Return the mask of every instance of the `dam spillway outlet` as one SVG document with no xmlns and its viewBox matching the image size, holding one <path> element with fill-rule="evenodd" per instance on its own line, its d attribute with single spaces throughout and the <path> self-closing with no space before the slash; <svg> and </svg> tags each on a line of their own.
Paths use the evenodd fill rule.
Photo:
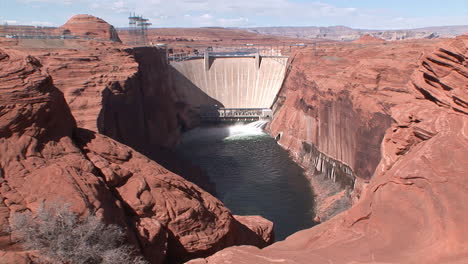
<svg viewBox="0 0 468 264">
<path fill-rule="evenodd" d="M 185 159 L 202 168 L 208 175 L 211 181 L 215 183 L 217 196 L 235 215 L 260 215 L 274 222 L 276 240 L 282 240 L 296 231 L 308 228 L 314 225 L 313 194 L 308 181 L 305 176 L 303 169 L 293 162 L 287 152 L 279 146 L 273 138 L 263 132 L 262 127 L 266 124 L 266 120 L 242 125 L 200 127 L 184 134 L 180 143 L 176 149 L 177 153 Z"/>
<path fill-rule="evenodd" d="M 201 122 L 205 124 L 216 123 L 220 123 L 253 122 L 263 120 L 271 120 L 272 114 L 272 110 L 268 108 L 266 109 L 262 109 L 256 108 L 252 109 L 248 108 L 244 108 L 236 109 L 211 107 L 205 107 L 201 108 L 200 115 Z"/>
</svg>

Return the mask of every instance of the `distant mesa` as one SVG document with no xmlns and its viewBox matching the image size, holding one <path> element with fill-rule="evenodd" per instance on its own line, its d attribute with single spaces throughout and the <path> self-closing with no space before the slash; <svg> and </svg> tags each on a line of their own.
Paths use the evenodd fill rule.
<svg viewBox="0 0 468 264">
<path fill-rule="evenodd" d="M 71 17 L 65 24 L 58 28 L 60 34 L 65 35 L 70 35 L 94 39 L 105 40 L 109 40 L 119 42 L 121 42 L 117 32 L 114 27 L 102 19 L 91 15 L 81 14 Z"/>
<path fill-rule="evenodd" d="M 368 43 L 381 43 L 385 42 L 385 40 L 378 37 L 373 36 L 369 34 L 365 34 L 358 39 L 352 42 L 357 43 L 365 44 Z"/>
</svg>

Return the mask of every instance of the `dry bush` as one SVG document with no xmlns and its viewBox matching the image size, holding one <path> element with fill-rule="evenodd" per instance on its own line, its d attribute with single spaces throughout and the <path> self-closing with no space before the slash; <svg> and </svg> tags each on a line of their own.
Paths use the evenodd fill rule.
<svg viewBox="0 0 468 264">
<path fill-rule="evenodd" d="M 47 257 L 51 262 L 62 263 L 85 264 L 95 264 L 100 263 L 111 264 L 122 264 L 133 263 L 140 264 L 147 263 L 141 256 L 137 256 L 131 246 L 125 244 L 125 235 L 121 228 L 115 225 L 107 225 L 103 223 L 95 216 L 91 215 L 81 220 L 70 210 L 69 206 L 63 206 L 54 204 L 49 206 L 41 205 L 34 217 L 30 212 L 14 214 L 12 218 L 11 225 L 12 230 L 24 244 L 27 249 L 39 251 L 41 255 Z"/>
</svg>

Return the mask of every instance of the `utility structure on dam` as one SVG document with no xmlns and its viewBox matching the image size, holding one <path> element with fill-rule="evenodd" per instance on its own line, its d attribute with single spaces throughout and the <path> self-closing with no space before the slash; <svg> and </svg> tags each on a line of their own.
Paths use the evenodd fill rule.
<svg viewBox="0 0 468 264">
<path fill-rule="evenodd" d="M 169 61 L 172 66 L 179 97 L 184 98 L 184 102 L 189 102 L 200 110 L 201 119 L 205 122 L 220 122 L 253 121 L 271 118 L 271 107 L 282 85 L 286 70 L 288 56 L 274 55 L 261 55 L 260 52 L 250 53 L 235 51 L 217 53 L 206 50 L 201 54 L 186 54 L 182 56 L 169 56 Z"/>
</svg>

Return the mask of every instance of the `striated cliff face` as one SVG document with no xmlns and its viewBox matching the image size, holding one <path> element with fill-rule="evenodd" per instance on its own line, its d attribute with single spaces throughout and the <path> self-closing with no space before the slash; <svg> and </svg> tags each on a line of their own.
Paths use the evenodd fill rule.
<svg viewBox="0 0 468 264">
<path fill-rule="evenodd" d="M 54 85 L 51 77 L 45 73 L 39 60 L 18 51 L 0 49 L 0 157 L 0 258 L 15 263 L 27 263 L 31 259 L 41 258 L 30 252 L 23 252 L 7 231 L 11 215 L 16 212 L 35 211 L 41 202 L 57 202 L 70 204 L 73 211 L 80 215 L 95 214 L 108 223 L 114 223 L 126 228 L 129 241 L 153 263 L 180 262 L 194 257 L 207 256 L 227 246 L 242 244 L 265 246 L 272 236 L 272 223 L 262 218 L 245 216 L 235 218 L 221 202 L 194 184 L 189 182 L 128 147 L 96 132 L 76 127 L 76 123 L 63 95 Z"/>
<path fill-rule="evenodd" d="M 318 200 L 318 220 L 325 220 L 354 204 L 352 208 L 312 229 L 301 231 L 263 250 L 252 247 L 233 247 L 192 263 L 311 263 L 387 262 L 408 263 L 467 263 L 466 205 L 467 171 L 467 72 L 468 36 L 463 36 L 454 41 L 343 44 L 298 50 L 293 55 L 286 79 L 274 107 L 275 115 L 269 131 L 307 171 Z M 64 43 L 70 48 L 27 49 L 39 59 L 16 50 L 0 49 L 0 259 L 13 263 L 27 263 L 38 257 L 31 252 L 24 252 L 8 231 L 11 213 L 35 209 L 42 201 L 51 202 L 58 200 L 71 204 L 74 211 L 82 215 L 95 213 L 105 221 L 126 227 L 129 241 L 154 263 L 183 261 L 197 257 L 205 257 L 227 246 L 246 244 L 263 246 L 273 241 L 272 223 L 260 217 L 234 216 L 218 200 L 195 185 L 172 173 L 181 165 L 166 150 L 176 142 L 181 130 L 193 126 L 193 115 L 183 98 L 178 97 L 161 54 L 155 49 L 148 48 L 127 50 L 120 44 L 77 41 Z M 168 163 L 162 166 L 150 159 Z"/>
<path fill-rule="evenodd" d="M 10 44 L 12 48 L 19 49 L 38 58 L 47 72 L 53 77 L 55 86 L 62 91 L 79 127 L 85 128 L 108 136 L 135 149 L 161 164 L 170 170 L 196 183 L 206 190 L 214 193 L 214 186 L 200 169 L 178 159 L 170 150 L 176 143 L 182 131 L 195 125 L 197 118 L 184 100 L 177 95 L 172 79 L 170 66 L 165 62 L 165 53 L 155 48 L 138 48 L 130 49 L 118 43 L 75 40 L 67 40 L 59 46 L 54 42 L 40 42 L 25 46 L 23 43 Z"/>
<path fill-rule="evenodd" d="M 334 46 L 323 46 L 319 49 L 308 49 L 298 50 L 292 57 L 290 67 L 274 108 L 275 114 L 270 127 L 270 133 L 279 140 L 279 144 L 289 150 L 295 160 L 307 170 L 315 193 L 318 207 L 316 208 L 317 220 L 325 220 L 349 207 L 352 203 L 351 192 L 356 185 L 355 197 L 359 197 L 360 186 L 371 178 L 381 158 L 380 147 L 385 132 L 390 126 L 393 119 L 390 110 L 393 106 L 408 103 L 414 99 L 407 84 L 413 71 L 418 67 L 417 62 L 424 52 L 432 50 L 437 42 L 426 42 L 366 44 L 343 44 Z"/>
<path fill-rule="evenodd" d="M 468 44 L 468 36 L 464 35 L 451 42 L 441 43 L 438 48 L 417 60 L 417 67 L 409 75 L 400 75 L 408 83 L 404 86 L 405 96 L 397 98 L 401 101 L 388 109 L 388 114 L 394 121 L 384 135 L 381 145 L 381 159 L 368 185 L 362 191 L 360 200 L 352 208 L 328 221 L 312 228 L 298 232 L 284 240 L 262 250 L 249 247 L 235 247 L 224 250 L 204 260 L 198 260 L 192 263 L 312 263 L 466 263 L 468 259 L 468 247 L 466 213 L 468 207 L 464 201 L 468 198 L 465 190 L 468 186 L 467 170 L 468 146 L 467 86 L 468 74 L 467 68 Z M 395 70 L 392 63 L 388 63 L 389 70 Z M 371 99 L 377 102 L 379 97 L 375 96 Z M 377 95 L 384 91 L 377 91 Z"/>
<path fill-rule="evenodd" d="M 142 152 L 146 152 L 153 148 L 171 148 L 177 142 L 181 127 L 190 125 L 184 105 L 176 96 L 169 71 L 169 67 L 165 60 L 165 53 L 155 48 L 138 48 L 130 49 L 121 43 L 77 40 L 42 40 L 20 41 L 16 43 L 6 43 L 1 40 L 2 45 L 23 51 L 34 56 L 39 59 L 47 73 L 53 77 L 55 86 L 62 91 L 79 127 L 102 133 L 115 139 Z M 87 15 L 75 15 L 64 26 L 69 25 L 88 30 L 92 35 L 99 35 L 104 24 L 110 26 L 107 22 L 95 17 Z"/>
<path fill-rule="evenodd" d="M 108 43 L 90 42 L 81 42 L 82 49 L 66 49 L 26 50 L 41 60 L 47 72 L 54 78 L 55 85 L 63 92 L 72 112 L 76 118 L 78 126 L 105 134 L 125 144 L 140 150 L 147 145 L 171 148 L 175 143 L 179 135 L 175 103 L 171 94 L 171 83 L 165 72 L 167 71 L 163 56 L 155 49 L 149 49 L 125 50 L 123 46 Z"/>
</svg>

